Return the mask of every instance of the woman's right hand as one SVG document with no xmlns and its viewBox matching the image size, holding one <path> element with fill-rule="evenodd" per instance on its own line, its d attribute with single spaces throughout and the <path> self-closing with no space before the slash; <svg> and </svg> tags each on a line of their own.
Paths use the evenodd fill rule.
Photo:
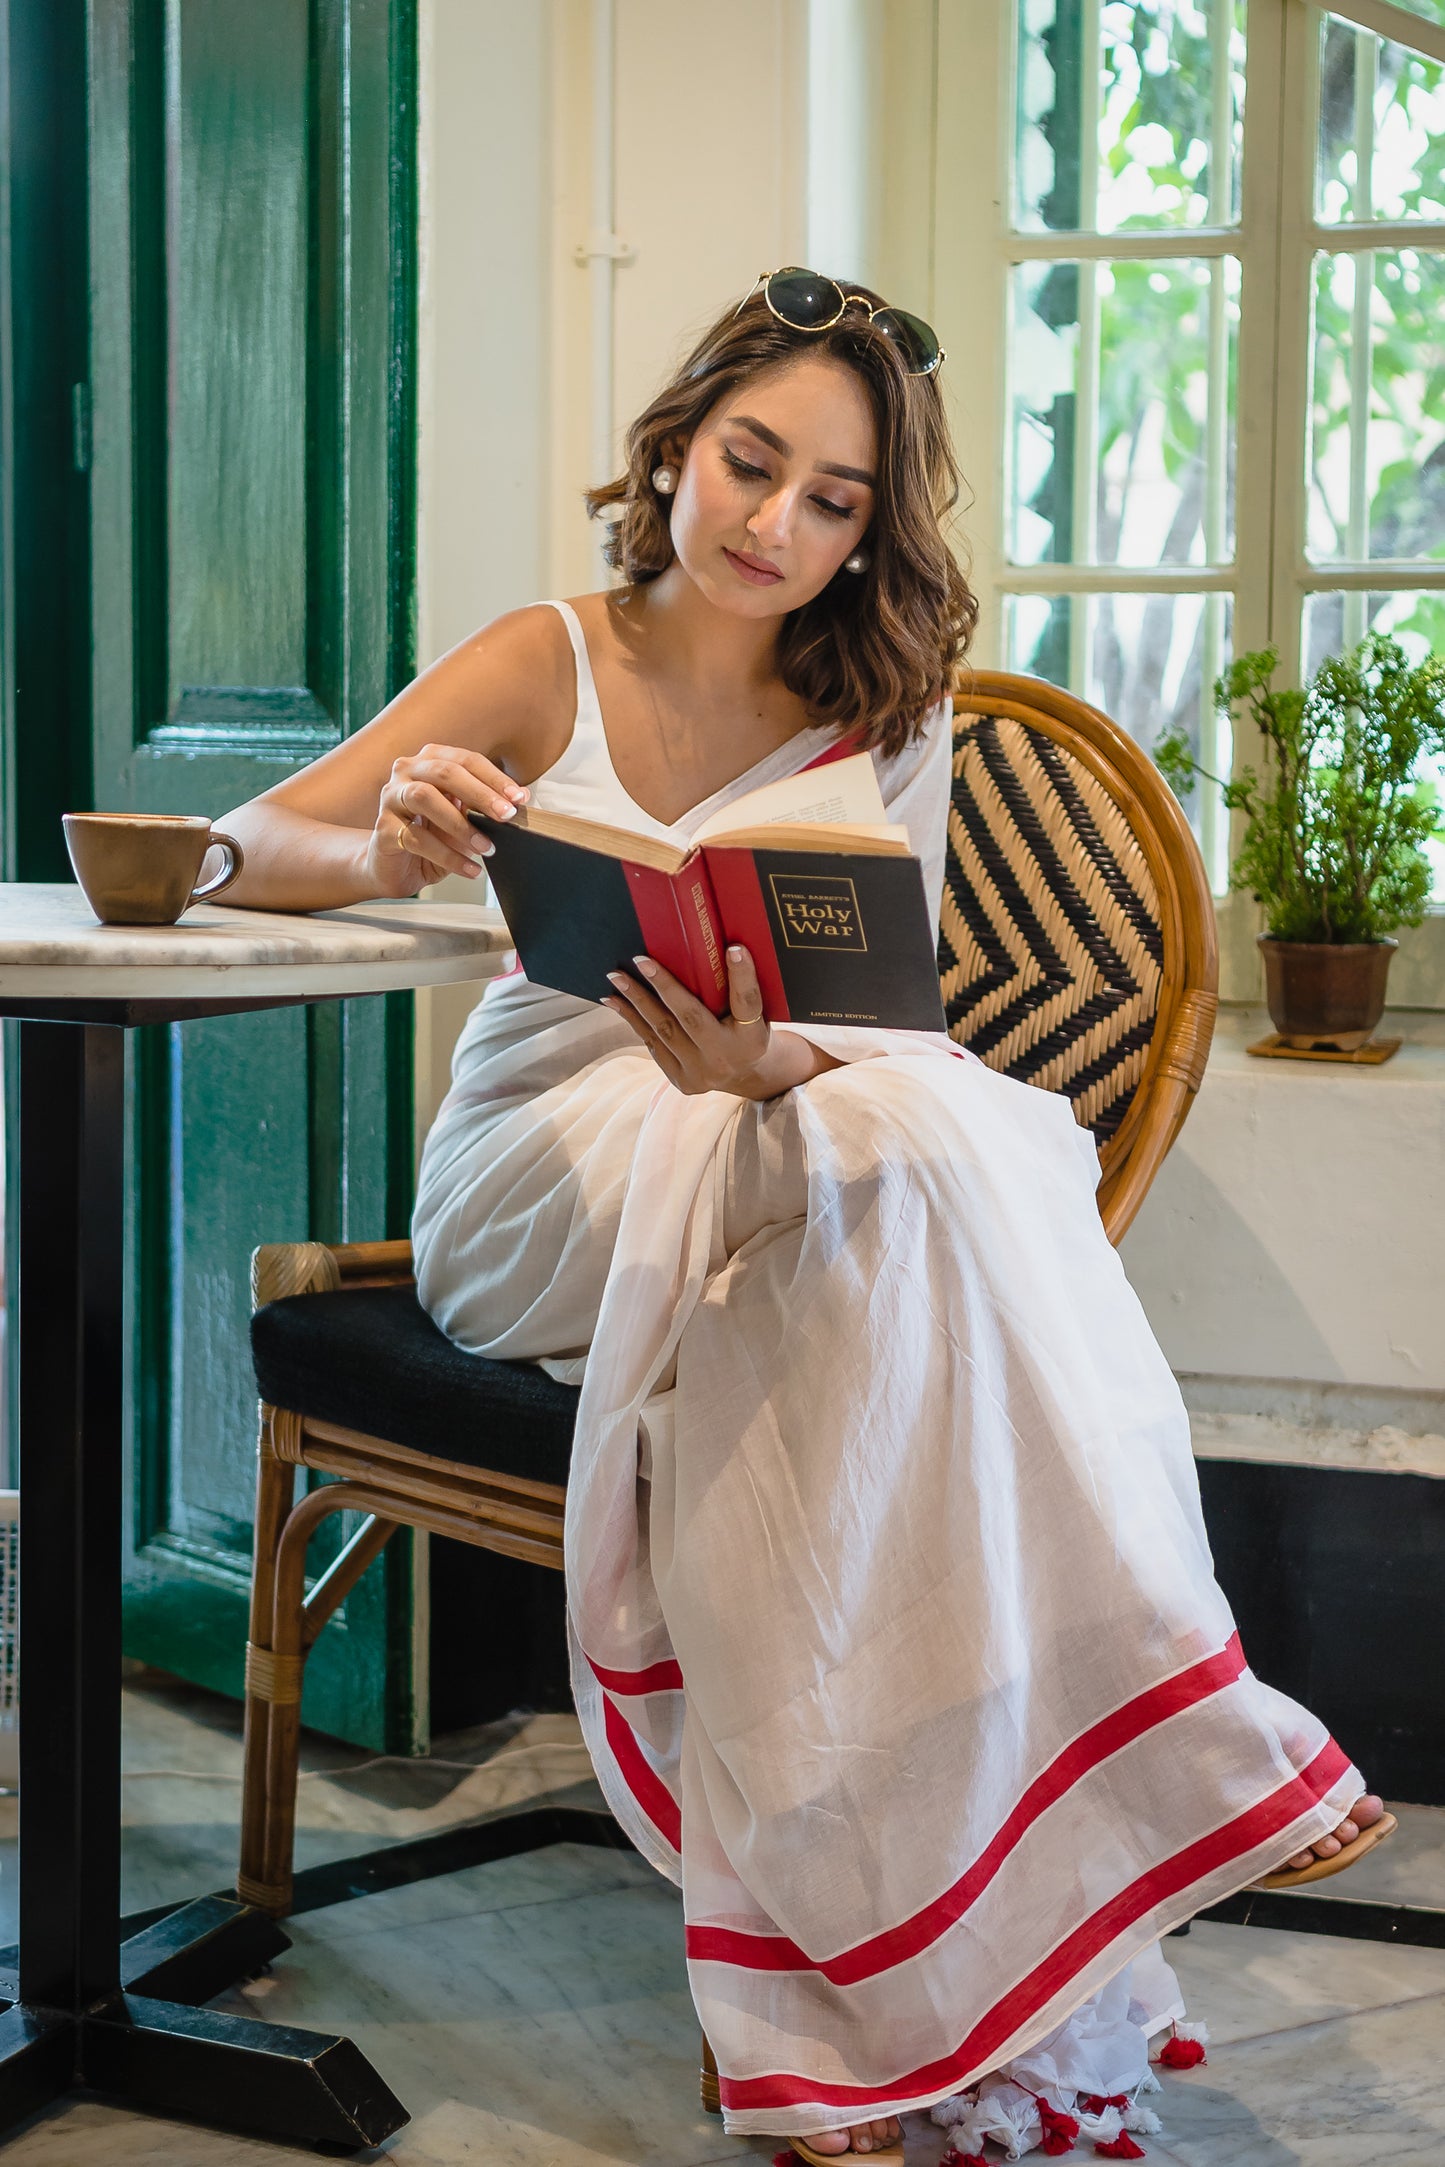
<svg viewBox="0 0 1445 2167">
<path fill-rule="evenodd" d="M 368 843 L 366 873 L 377 895 L 405 898 L 452 872 L 475 880 L 493 846 L 483 833 L 466 820 L 468 809 L 495 819 L 511 818 L 529 794 L 486 757 L 464 749 L 428 742 L 418 753 L 397 758 L 381 793 L 376 820 Z"/>
</svg>

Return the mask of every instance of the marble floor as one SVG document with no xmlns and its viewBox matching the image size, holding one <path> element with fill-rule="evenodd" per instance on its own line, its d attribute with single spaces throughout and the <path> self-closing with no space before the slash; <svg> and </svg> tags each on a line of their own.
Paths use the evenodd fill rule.
<svg viewBox="0 0 1445 2167">
<path fill-rule="evenodd" d="M 295 1946 L 273 1969 L 217 2006 L 352 2036 L 412 2111 L 412 2123 L 372 2158 L 399 2167 L 696 2167 L 770 2159 L 776 2143 L 732 2140 L 696 2106 L 697 2027 L 683 1975 L 681 1906 L 673 1889 L 630 1853 L 562 1845 L 308 1913 L 288 1923 Z M 1150 2160 L 1190 2167 L 1442 2167 L 1445 2152 L 1445 1952 L 1201 1923 L 1168 1945 L 1191 2008 L 1213 2034 L 1207 2067 L 1165 2079 L 1162 2134 L 1144 2139 Z M 309 1740 L 297 1862 L 308 1864 L 431 1832 L 533 1796 L 592 1801 L 585 1755 L 570 1717 L 519 1717 L 445 1742 L 434 1762 L 358 1766 L 355 1752 Z M 233 1872 L 240 1725 L 231 1706 L 145 1673 L 126 1688 L 126 1907 L 133 1909 L 226 1886 Z M 281 2146 L 153 2120 L 96 2103 L 71 2103 L 36 2118 L 8 2142 L 5 2167 L 279 2167 L 305 2156 Z M 1445 1810 L 1403 1807 L 1401 1838 L 1328 1890 L 1445 1906 Z M 920 2115 L 907 2124 L 908 2167 L 933 2167 L 944 2135 Z M 13 1801 L 0 1799 L 0 1901 L 14 1907 Z"/>
</svg>

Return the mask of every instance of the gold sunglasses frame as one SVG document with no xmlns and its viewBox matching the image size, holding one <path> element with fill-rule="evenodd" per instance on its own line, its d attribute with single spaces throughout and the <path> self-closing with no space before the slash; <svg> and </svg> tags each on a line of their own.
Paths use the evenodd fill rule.
<svg viewBox="0 0 1445 2167">
<path fill-rule="evenodd" d="M 774 318 L 790 329 L 807 334 L 830 329 L 840 321 L 850 305 L 856 304 L 865 311 L 870 326 L 875 316 L 883 314 L 900 315 L 908 314 L 891 304 L 872 304 L 865 295 L 847 292 L 831 275 L 810 271 L 801 266 L 783 266 L 757 275 L 753 286 L 738 305 L 735 315 L 740 314 L 761 287 L 765 304 Z M 837 312 L 825 321 L 810 325 L 796 325 L 776 308 L 767 290 L 772 279 L 791 271 L 834 285 L 841 297 Z M 907 373 L 916 377 L 928 377 L 936 374 L 946 357 L 946 350 L 939 344 L 935 359 L 926 368 L 910 368 Z M 933 326 L 926 326 L 937 341 Z"/>
</svg>

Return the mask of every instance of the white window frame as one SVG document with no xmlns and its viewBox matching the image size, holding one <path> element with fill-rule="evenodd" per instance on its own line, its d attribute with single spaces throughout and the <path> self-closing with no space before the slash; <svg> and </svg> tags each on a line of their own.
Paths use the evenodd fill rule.
<svg viewBox="0 0 1445 2167">
<path fill-rule="evenodd" d="M 1445 30 L 1389 0 L 1248 0 L 1241 222 L 1152 232 L 1062 234 L 1011 230 L 1009 157 L 1014 123 L 1015 0 L 945 0 L 938 13 L 938 103 L 934 209 L 934 319 L 948 353 L 944 376 L 968 492 L 959 524 L 982 609 L 975 659 L 984 667 L 1002 667 L 1004 602 L 1009 594 L 1222 593 L 1233 596 L 1232 650 L 1277 646 L 1285 681 L 1297 681 L 1304 599 L 1312 592 L 1445 589 L 1445 564 L 1387 562 L 1312 564 L 1306 556 L 1306 450 L 1312 267 L 1315 254 L 1407 245 L 1445 250 L 1445 222 L 1317 224 L 1314 214 L 1320 22 L 1329 13 L 1445 61 Z M 1012 267 L 1029 259 L 1238 257 L 1241 266 L 1234 558 L 1200 566 L 1016 565 L 1007 556 L 1005 470 L 1008 435 L 1004 341 Z M 1445 913 L 1442 907 L 1418 929 L 1403 929 L 1391 983 L 1392 1006 L 1445 1007 Z M 1262 984 L 1254 942 L 1261 918 L 1250 897 L 1219 897 L 1223 996 L 1235 1000 L 1257 1000 Z M 1235 744 L 1236 765 L 1259 756 L 1248 740 Z M 1099 0 L 1075 0 L 1095 14 Z"/>
</svg>

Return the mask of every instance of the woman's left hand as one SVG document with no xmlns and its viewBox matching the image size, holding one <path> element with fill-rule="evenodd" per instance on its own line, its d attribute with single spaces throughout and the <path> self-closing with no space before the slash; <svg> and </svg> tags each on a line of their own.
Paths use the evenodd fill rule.
<svg viewBox="0 0 1445 2167">
<path fill-rule="evenodd" d="M 832 1059 L 792 1032 L 773 1033 L 762 1015 L 762 995 L 750 956 L 742 947 L 729 947 L 726 954 L 730 1012 L 717 1018 L 661 966 L 646 956 L 634 958 L 637 979 L 623 972 L 608 973 L 617 993 L 602 1004 L 620 1014 L 653 1058 L 662 1074 L 680 1091 L 692 1095 L 721 1090 L 754 1100 L 772 1098 L 834 1065 Z"/>
</svg>

